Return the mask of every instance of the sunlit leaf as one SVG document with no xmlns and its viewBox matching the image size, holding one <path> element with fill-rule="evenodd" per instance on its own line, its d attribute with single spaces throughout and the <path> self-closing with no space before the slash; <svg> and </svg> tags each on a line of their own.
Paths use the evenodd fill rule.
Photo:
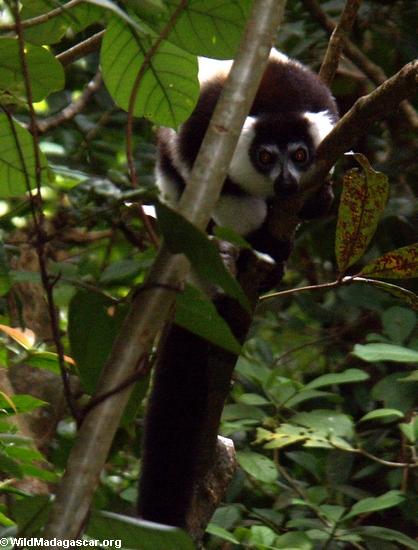
<svg viewBox="0 0 418 550">
<path fill-rule="evenodd" d="M 403 347 L 390 344 L 380 343 L 372 343 L 363 345 L 359 344 L 355 345 L 352 354 L 367 362 L 390 361 L 405 363 L 414 363 L 418 362 L 418 351 Z"/>
<path fill-rule="evenodd" d="M 134 116 L 145 117 L 157 124 L 175 128 L 189 117 L 196 103 L 199 92 L 199 86 L 197 78 L 197 60 L 194 56 L 163 40 L 145 69 L 139 86 L 134 108 Z M 147 36 L 141 36 L 132 28 L 115 18 L 108 26 L 103 41 L 101 51 L 101 65 L 105 83 L 113 99 L 121 108 L 128 110 L 130 98 L 135 81 L 144 61 L 145 56 L 157 39 L 157 35 Z"/>
<path fill-rule="evenodd" d="M 403 247 L 387 253 L 379 258 L 368 264 L 363 268 L 360 274 L 366 276 L 388 278 L 407 278 L 418 277 L 418 243 L 417 243 Z"/>
<path fill-rule="evenodd" d="M 273 461 L 267 457 L 261 454 L 249 451 L 239 451 L 237 454 L 237 460 L 242 469 L 257 480 L 267 483 L 273 483 L 277 478 L 277 469 Z"/>
<path fill-rule="evenodd" d="M 362 370 L 353 368 L 339 373 L 334 373 L 322 375 L 308 383 L 305 387 L 308 388 L 317 388 L 332 385 L 336 385 L 340 384 L 360 382 L 368 379 L 369 375 Z"/>
<path fill-rule="evenodd" d="M 170 549 L 183 550 L 193 550 L 195 547 L 190 537 L 182 530 L 177 528 L 141 520 L 137 518 L 108 512 L 102 512 L 92 511 L 90 517 L 86 532 L 91 537 L 98 540 L 110 540 L 120 539 L 124 548 L 140 550 L 166 550 Z"/>
<path fill-rule="evenodd" d="M 197 55 L 222 59 L 231 59 L 235 55 L 248 17 L 252 2 L 248 0 L 190 0 L 178 18 L 167 39 L 181 48 Z M 163 29 L 173 12 L 178 6 L 178 0 L 166 0 L 169 11 L 164 18 L 155 18 L 151 23 L 154 29 L 159 32 Z"/>
<path fill-rule="evenodd" d="M 61 90 L 64 86 L 65 80 L 63 67 L 56 59 L 52 53 L 46 49 L 35 45 L 28 44 L 25 49 L 27 65 L 31 84 L 32 98 L 33 101 L 39 101 L 43 99 L 53 92 Z M 0 38 L 0 90 L 17 97 L 26 99 L 25 83 L 23 74 L 19 50 L 18 40 L 13 38 Z"/>
<path fill-rule="evenodd" d="M 23 330 L 18 328 L 8 327 L 10 326 L 0 324 L 0 331 L 2 332 L 11 338 L 24 348 L 28 350 L 32 348 L 35 342 L 35 335 L 32 330 L 28 329 Z"/>
<path fill-rule="evenodd" d="M 338 216 L 335 248 L 337 261 L 340 273 L 343 273 L 361 257 L 367 248 L 376 230 L 379 218 L 386 205 L 388 194 L 388 181 L 386 175 L 374 171 L 366 158 L 360 154 L 354 154 L 355 159 L 361 164 L 363 170 L 352 169 L 344 176 L 343 187 Z"/>
<path fill-rule="evenodd" d="M 11 121 L 6 115 L 0 113 L 0 197 L 6 198 L 22 195 L 27 192 L 29 186 L 32 190 L 36 185 L 36 178 L 35 161 L 33 139 L 30 133 L 15 121 Z M 42 183 L 46 183 L 47 160 L 43 154 L 39 151 L 41 166 L 41 177 Z"/>
<path fill-rule="evenodd" d="M 379 421 L 389 421 L 400 418 L 404 416 L 403 412 L 396 409 L 386 408 L 379 408 L 381 409 L 376 409 L 364 415 L 359 421 L 360 422 L 376 420 Z"/>
</svg>

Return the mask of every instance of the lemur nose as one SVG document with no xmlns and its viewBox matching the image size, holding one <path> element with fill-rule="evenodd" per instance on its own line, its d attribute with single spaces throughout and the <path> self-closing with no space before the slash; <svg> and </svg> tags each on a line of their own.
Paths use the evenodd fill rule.
<svg viewBox="0 0 418 550">
<path fill-rule="evenodd" d="M 274 182 L 274 191 L 277 196 L 281 198 L 287 198 L 295 194 L 299 189 L 297 181 L 290 173 L 284 174 L 283 173 L 278 176 Z"/>
</svg>

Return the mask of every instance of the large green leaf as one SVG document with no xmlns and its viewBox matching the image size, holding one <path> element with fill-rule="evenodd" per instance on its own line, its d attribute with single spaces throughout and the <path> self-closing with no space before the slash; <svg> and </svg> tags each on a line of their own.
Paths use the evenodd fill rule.
<svg viewBox="0 0 418 550">
<path fill-rule="evenodd" d="M 39 101 L 43 99 L 53 92 L 63 89 L 65 80 L 63 67 L 47 49 L 38 46 L 27 44 L 25 48 L 27 66 L 31 83 L 32 97 L 32 101 Z M 24 79 L 21 66 L 18 41 L 13 38 L 0 38 L 0 92 L 9 94 L 18 98 L 26 98 Z"/>
<path fill-rule="evenodd" d="M 208 238 L 206 234 L 198 229 L 181 215 L 175 211 L 160 203 L 157 207 L 157 212 L 158 222 L 166 243 L 172 253 L 181 253 L 185 254 L 191 263 L 193 268 L 201 278 L 215 285 L 219 285 L 227 294 L 237 299 L 244 307 L 248 309 L 248 301 L 241 287 L 238 283 L 226 268 L 214 243 Z"/>
<path fill-rule="evenodd" d="M 180 529 L 137 519 L 136 518 L 108 512 L 92 512 L 87 529 L 87 534 L 91 537 L 98 540 L 110 540 L 121 539 L 123 548 L 127 548 L 141 550 L 193 550 L 194 546 L 191 539 L 185 532 Z"/>
<path fill-rule="evenodd" d="M 237 50 L 252 4 L 251 0 L 190 0 L 185 8 L 181 13 L 168 37 L 169 40 L 179 47 L 197 55 L 222 59 L 229 59 L 233 58 Z M 150 22 L 154 29 L 159 32 L 163 29 L 172 14 L 179 4 L 178 0 L 166 0 L 169 11 L 164 18 L 156 18 Z"/>
<path fill-rule="evenodd" d="M 267 483 L 272 483 L 276 481 L 278 474 L 275 464 L 271 459 L 261 454 L 249 451 L 239 451 L 237 454 L 237 460 L 242 469 L 257 480 Z"/>
<path fill-rule="evenodd" d="M 369 244 L 375 232 L 379 218 L 386 205 L 388 194 L 388 181 L 386 175 L 374 171 L 366 158 L 360 154 L 353 155 L 363 168 L 362 172 L 355 169 L 351 170 L 344 176 L 343 187 L 339 209 L 337 227 L 335 249 L 338 266 L 342 274 L 362 256 Z"/>
<path fill-rule="evenodd" d="M 418 362 L 418 351 L 395 345 L 380 343 L 373 343 L 364 345 L 356 344 L 352 353 L 352 354 L 367 362 L 390 361 L 405 363 L 414 363 Z"/>
<path fill-rule="evenodd" d="M 80 291 L 71 300 L 69 310 L 68 330 L 72 356 L 77 363 L 83 387 L 89 394 L 95 390 L 97 380 L 104 364 L 110 352 L 114 339 L 122 321 L 125 312 L 115 308 L 113 303 L 110 299 L 98 294 Z"/>
<path fill-rule="evenodd" d="M 103 10 L 98 6 L 84 2 L 73 6 L 69 10 L 63 3 L 61 12 L 47 21 L 24 29 L 24 36 L 27 41 L 37 45 L 54 44 L 60 41 L 70 27 L 74 33 L 79 32 L 89 25 L 99 21 L 103 14 Z M 49 12 L 56 9 L 61 4 L 47 0 L 22 0 L 22 5 L 21 16 L 22 20 L 29 19 Z"/>
<path fill-rule="evenodd" d="M 396 506 L 405 500 L 405 496 L 399 491 L 395 490 L 391 490 L 384 494 L 377 497 L 370 497 L 362 500 L 353 505 L 350 511 L 343 519 L 345 520 L 359 515 L 378 511 Z"/>
<path fill-rule="evenodd" d="M 0 197 L 2 198 L 18 196 L 24 194 L 30 188 L 36 187 L 36 176 L 33 138 L 30 133 L 16 122 L 11 120 L 5 115 L 0 112 Z M 43 154 L 39 152 L 41 164 L 41 179 L 44 185 L 47 181 L 46 173 L 47 171 L 47 160 Z"/>
<path fill-rule="evenodd" d="M 199 93 L 199 86 L 197 78 L 197 59 L 193 56 L 164 40 L 151 59 L 148 66 L 145 70 L 139 86 L 134 108 L 134 116 L 145 117 L 157 124 L 175 128 L 189 117 L 197 101 Z M 157 35 L 139 35 L 134 29 L 115 17 L 107 28 L 102 44 L 101 55 L 101 65 L 105 83 L 113 99 L 121 108 L 128 110 L 130 98 L 136 77 L 141 69 L 145 56 L 157 39 Z"/>
<path fill-rule="evenodd" d="M 365 540 L 372 539 L 377 539 L 385 542 L 392 541 L 396 543 L 412 550 L 418 550 L 418 542 L 409 537 L 403 533 L 389 528 L 378 526 L 360 526 L 351 528 L 351 533 L 358 534 Z"/>
<path fill-rule="evenodd" d="M 325 386 L 359 382 L 366 380 L 370 377 L 368 374 L 362 370 L 353 368 L 339 373 L 334 373 L 322 375 L 316 378 L 304 386 L 307 388 L 314 388 L 325 387 Z"/>
<path fill-rule="evenodd" d="M 388 278 L 407 278 L 418 277 L 418 243 L 416 243 L 411 245 L 400 248 L 390 252 L 371 262 L 364 267 L 360 274 L 366 276 Z"/>
<path fill-rule="evenodd" d="M 176 297 L 176 315 L 175 320 L 178 325 L 224 349 L 238 355 L 241 350 L 241 346 L 232 333 L 230 328 L 224 319 L 220 316 L 212 302 L 194 287 L 188 286 Z"/>
</svg>

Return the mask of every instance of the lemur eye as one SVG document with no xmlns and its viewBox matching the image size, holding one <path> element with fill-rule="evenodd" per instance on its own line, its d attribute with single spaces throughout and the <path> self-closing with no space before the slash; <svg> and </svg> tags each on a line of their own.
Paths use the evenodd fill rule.
<svg viewBox="0 0 418 550">
<path fill-rule="evenodd" d="M 307 149 L 303 147 L 299 147 L 293 151 L 291 155 L 292 160 L 296 163 L 299 164 L 303 164 L 307 162 L 309 157 L 309 155 Z"/>
<path fill-rule="evenodd" d="M 275 153 L 273 153 L 267 149 L 260 149 L 258 153 L 258 160 L 262 165 L 266 166 L 270 165 L 274 163 L 276 158 L 274 154 Z"/>
</svg>

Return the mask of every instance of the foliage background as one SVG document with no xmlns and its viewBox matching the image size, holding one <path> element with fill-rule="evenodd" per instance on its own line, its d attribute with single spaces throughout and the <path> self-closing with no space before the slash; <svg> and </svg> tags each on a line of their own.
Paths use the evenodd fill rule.
<svg viewBox="0 0 418 550">
<path fill-rule="evenodd" d="M 235 440 L 240 468 L 222 506 L 215 514 L 208 533 L 207 548 L 247 547 L 252 548 L 416 548 L 416 472 L 405 464 L 416 463 L 416 400 L 418 380 L 413 367 L 418 361 L 418 332 L 415 312 L 394 297 L 363 284 L 328 291 L 306 292 L 261 303 L 223 416 L 222 433 Z M 105 87 L 101 85 L 76 117 L 42 134 L 39 141 L 53 172 L 42 184 L 48 237 L 48 270 L 60 276 L 54 287 L 65 351 L 78 365 L 71 384 L 80 405 L 93 390 L 126 308 L 126 298 L 134 286 L 141 283 L 156 253 L 139 219 L 128 179 L 125 143 L 126 113 L 116 106 Z M 48 485 L 63 471 L 76 431 L 75 423 L 63 406 L 55 375 L 59 370 L 47 323 L 38 320 L 46 314 L 34 261 L 30 202 L 20 194 L 11 196 L 1 181 L 1 281 L 2 365 L 9 367 L 16 394 L 2 391 L 0 466 L 4 474 L 0 520 L 6 535 L 17 531 L 26 535 L 38 532 L 46 518 Z M 390 250 L 417 242 L 416 137 L 405 124 L 398 110 L 373 127 L 355 149 L 366 154 L 374 168 L 389 176 L 391 196 L 369 250 L 352 271 Z M 415 57 L 418 14 L 415 1 L 375 2 L 364 1 L 350 39 L 389 76 Z M 125 413 L 95 497 L 94 508 L 132 516 L 135 502 L 147 376 L 140 381 Z M 331 281 L 336 271 L 334 245 L 337 203 L 328 218 L 305 225 L 298 232 L 295 250 L 288 264 L 283 289 Z M 48 23 L 49 27 L 25 32 L 27 42 L 44 44 L 48 35 L 51 51 L 58 55 L 101 29 L 115 14 L 98 5 L 80 3 L 73 17 L 60 17 Z M 301 2 L 291 1 L 287 4 L 286 21 L 278 37 L 279 48 L 318 70 L 329 37 Z M 65 87 L 61 84 L 58 69 L 46 69 L 48 75 L 56 74 L 57 85 L 38 93 L 42 99 L 35 106 L 40 119 L 49 118 L 78 98 L 99 67 L 99 51 L 95 51 L 65 68 Z M 137 118 L 134 129 L 134 150 L 142 197 L 153 196 L 154 124 Z M 374 86 L 345 58 L 332 88 L 343 113 Z M 30 123 L 24 104 L 14 101 L 22 90 L 12 89 L 0 81 L 2 105 L 22 123 Z M 23 19 L 54 6 L 43 0 L 23 2 Z M 93 516 L 88 534 L 106 539 L 108 524 Z M 322 10 L 337 19 L 345 2 L 335 0 L 321 3 Z M 335 173 L 337 198 L 341 190 L 341 177 L 352 161 L 342 159 Z M 30 327 L 38 336 L 34 344 L 30 337 L 6 329 L 11 326 Z M 17 412 L 32 411 L 28 432 L 15 420 Z M 417 280 L 406 280 L 401 285 L 417 293 Z M 126 525 L 121 524 L 112 531 L 126 537 Z M 151 19 L 160 2 L 149 1 Z M 36 410 L 40 403 L 28 393 L 50 403 Z M 147 538 L 137 525 L 140 544 Z M 126 547 L 142 547 L 135 538 Z M 25 437 L 29 434 L 36 441 L 36 447 Z"/>
</svg>

